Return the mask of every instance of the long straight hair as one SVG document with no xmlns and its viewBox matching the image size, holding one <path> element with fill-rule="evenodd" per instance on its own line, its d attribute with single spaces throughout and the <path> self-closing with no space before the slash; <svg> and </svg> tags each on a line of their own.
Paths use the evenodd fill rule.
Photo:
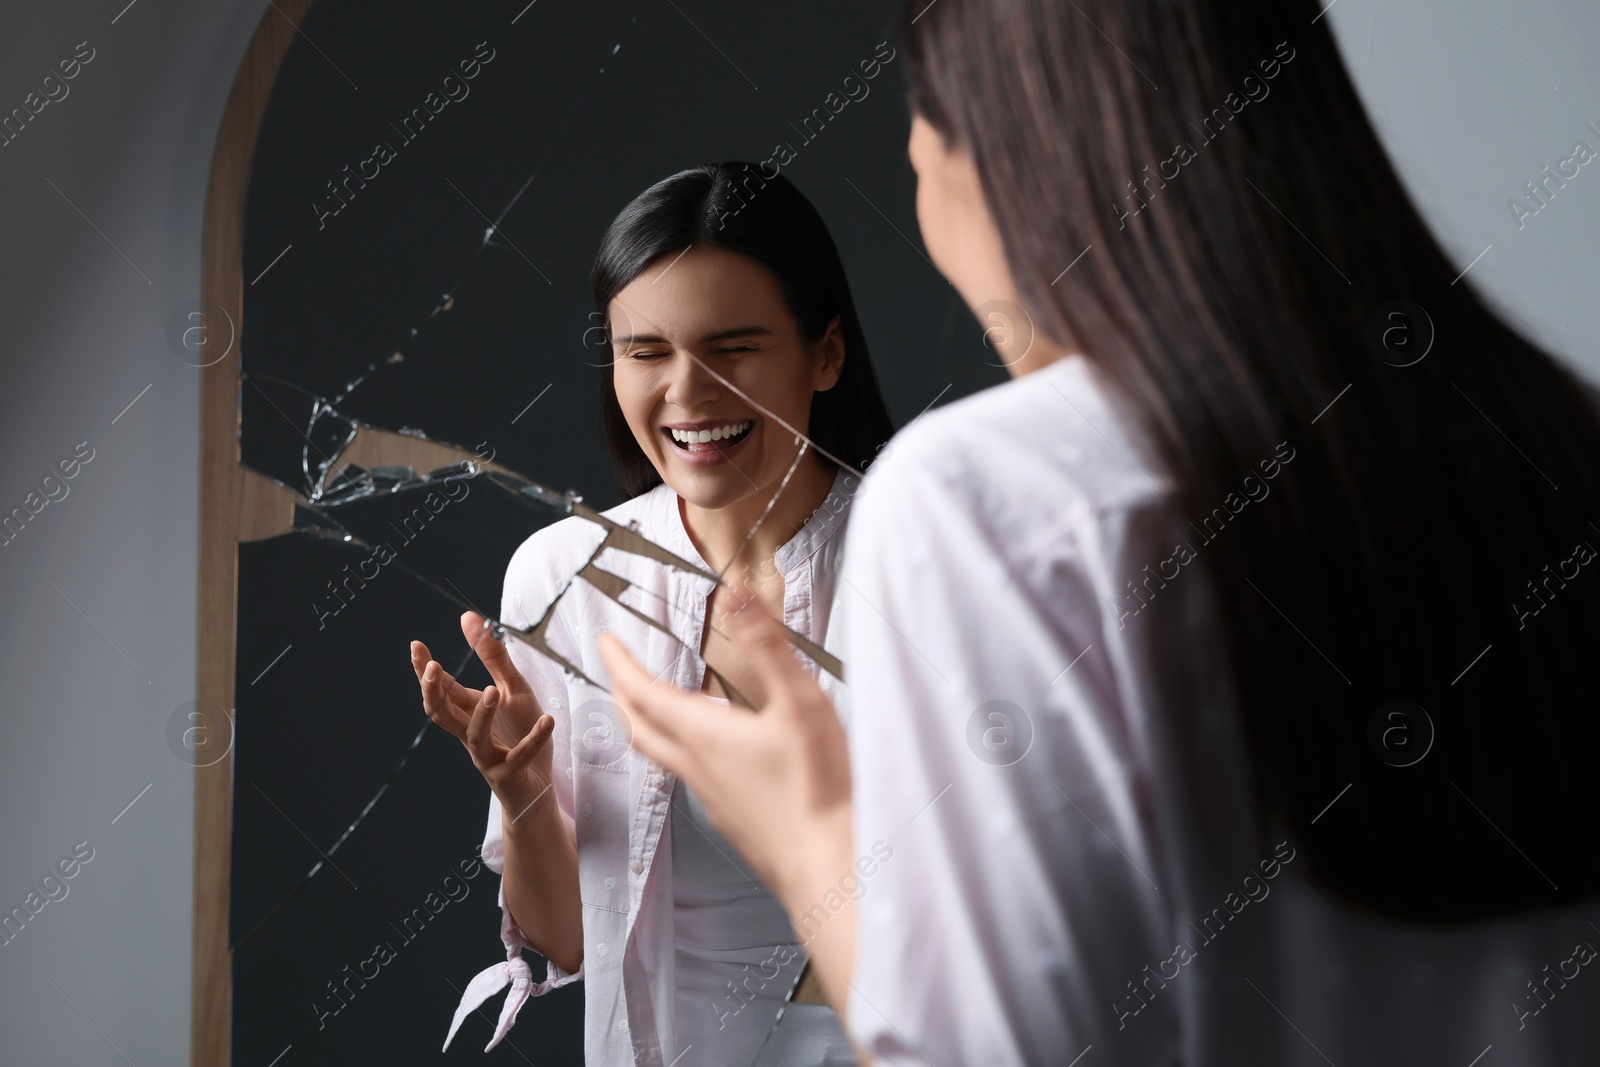
<svg viewBox="0 0 1600 1067">
<path fill-rule="evenodd" d="M 658 259 L 680 255 L 691 246 L 721 248 L 741 253 L 772 273 L 805 341 L 818 343 L 835 315 L 839 318 L 844 350 L 843 368 L 833 388 L 813 394 L 807 436 L 821 449 L 864 471 L 894 432 L 837 249 L 821 216 L 798 188 L 779 173 L 769 177 L 751 163 L 733 161 L 685 169 L 649 187 L 622 210 L 607 229 L 596 256 L 591 277 L 595 306 L 601 322 L 605 322 L 612 298 Z M 608 340 L 600 390 L 601 421 L 622 498 L 629 499 L 660 484 L 662 479 L 634 439 L 616 397 L 613 365 Z"/>
<path fill-rule="evenodd" d="M 1585 566 L 1600 546 L 1600 423 L 1582 383 L 1488 308 L 1426 229 L 1374 133 L 1327 29 L 1310 0 L 1076 0 L 913 0 L 903 14 L 911 108 L 974 159 L 1024 306 L 1046 336 L 1077 346 L 1163 456 L 1190 517 L 1208 516 L 1286 442 L 1294 457 L 1263 502 L 1250 504 L 1201 554 L 1217 599 L 1265 825 L 1302 843 L 1312 878 L 1345 900 L 1388 917 L 1446 924 L 1572 903 L 1600 892 L 1600 798 L 1589 769 L 1600 746 L 1600 566 Z M 1391 699 L 1424 709 L 1436 733 L 1420 761 L 1380 759 Z M 1186 709 L 1177 728 L 1199 768 L 1197 709 Z M 1407 708 L 1416 746 L 1427 743 L 1425 724 Z M 1060 267 L 1093 246 L 1068 275 Z"/>
</svg>

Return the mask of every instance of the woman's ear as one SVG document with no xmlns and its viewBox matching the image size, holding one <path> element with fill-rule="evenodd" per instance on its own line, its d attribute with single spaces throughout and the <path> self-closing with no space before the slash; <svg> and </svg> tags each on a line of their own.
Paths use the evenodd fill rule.
<svg viewBox="0 0 1600 1067">
<path fill-rule="evenodd" d="M 823 337 L 818 343 L 815 351 L 821 358 L 815 371 L 813 386 L 816 391 L 826 391 L 836 385 L 842 372 L 845 355 L 845 349 L 841 318 L 836 315 L 831 321 Z"/>
</svg>

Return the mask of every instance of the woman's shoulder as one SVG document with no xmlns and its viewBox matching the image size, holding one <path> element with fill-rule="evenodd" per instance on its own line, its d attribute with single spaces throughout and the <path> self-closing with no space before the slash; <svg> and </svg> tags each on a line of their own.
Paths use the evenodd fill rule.
<svg viewBox="0 0 1600 1067">
<path fill-rule="evenodd" d="M 533 593 L 553 592 L 557 585 L 573 577 L 604 539 L 606 531 L 598 524 L 582 516 L 571 515 L 534 531 L 515 550 L 507 566 L 506 587 L 517 591 L 525 597 Z M 647 536 L 663 504 L 661 494 L 672 494 L 668 487 L 660 485 L 602 512 L 603 516 L 625 526 L 635 522 Z"/>
<path fill-rule="evenodd" d="M 983 518 L 983 525 L 1012 539 L 1018 531 L 1051 530 L 1173 499 L 1175 487 L 1132 420 L 1113 399 L 1083 356 L 1070 356 L 1032 372 L 926 412 L 896 434 L 869 472 L 859 504 L 858 523 L 875 513 L 902 512 L 916 498 Z"/>
</svg>

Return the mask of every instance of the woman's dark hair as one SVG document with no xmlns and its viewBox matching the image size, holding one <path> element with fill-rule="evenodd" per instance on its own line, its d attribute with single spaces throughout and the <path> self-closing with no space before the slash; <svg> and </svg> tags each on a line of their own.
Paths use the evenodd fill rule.
<svg viewBox="0 0 1600 1067">
<path fill-rule="evenodd" d="M 1318 882 L 1353 904 L 1393 918 L 1446 924 L 1574 903 L 1600 892 L 1600 799 L 1591 768 L 1600 744 L 1600 566 L 1588 564 L 1600 539 L 1600 420 L 1581 382 L 1487 307 L 1426 228 L 1376 136 L 1312 0 L 1076 0 L 913 0 L 903 16 L 911 107 L 974 161 L 1022 301 L 1043 334 L 1083 352 L 1167 462 L 1188 515 L 1216 534 L 1197 553 L 1222 612 L 1228 666 L 1246 730 L 1265 832 L 1288 832 Z M 1206 806 L 1200 708 L 1175 723 Z M 1261 500 L 1243 507 L 1251 490 L 1285 441 L 1293 457 Z M 1430 751 L 1406 767 L 1426 742 L 1421 716 L 1390 718 L 1392 699 L 1422 707 L 1435 729 Z M 1128 574 L 1159 613 L 1161 580 Z M 1394 756 L 1409 721 L 1414 753 Z M 1069 274 L 1060 269 L 1093 245 Z"/>
<path fill-rule="evenodd" d="M 831 389 L 814 394 L 807 433 L 817 447 L 862 470 L 895 432 L 876 378 L 842 264 L 825 222 L 804 195 L 780 173 L 767 177 L 757 166 L 743 162 L 726 162 L 685 169 L 651 186 L 626 206 L 607 229 L 597 253 L 591 277 L 596 310 L 605 323 L 611 299 L 661 256 L 677 256 L 691 246 L 721 248 L 746 255 L 772 272 L 805 341 L 818 342 L 835 316 L 839 317 L 845 358 L 839 379 Z M 635 441 L 616 399 L 612 362 L 607 362 L 601 376 L 600 404 L 603 426 L 617 482 L 625 500 L 660 484 L 661 478 Z"/>
</svg>

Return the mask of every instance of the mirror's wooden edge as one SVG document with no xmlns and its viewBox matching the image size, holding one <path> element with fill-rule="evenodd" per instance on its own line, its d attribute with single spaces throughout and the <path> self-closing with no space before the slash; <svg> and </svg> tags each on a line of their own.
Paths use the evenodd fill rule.
<svg viewBox="0 0 1600 1067">
<path fill-rule="evenodd" d="M 266 105 L 285 56 L 313 0 L 276 0 L 262 15 L 238 69 L 223 112 L 211 162 L 203 217 L 201 299 L 205 315 L 220 307 L 231 320 L 234 347 L 227 357 L 201 371 L 196 699 L 200 708 L 233 710 L 238 544 L 246 519 L 273 506 L 258 495 L 272 484 L 267 479 L 248 479 L 238 463 L 238 332 L 243 323 L 242 233 L 245 201 L 253 152 Z M 194 917 L 191 959 L 191 1067 L 228 1067 L 231 1055 L 231 961 L 229 949 L 229 899 L 233 757 L 231 748 L 227 758 L 197 770 L 195 781 L 194 864 Z"/>
<path fill-rule="evenodd" d="M 236 337 L 243 321 L 242 232 L 250 169 L 263 114 L 288 48 L 314 0 L 279 0 L 264 13 L 242 60 L 225 106 L 212 158 L 203 217 L 201 303 L 207 316 L 220 308 L 231 322 L 236 347 L 217 363 L 201 371 L 200 465 L 201 491 L 199 512 L 196 698 L 199 708 L 232 710 L 236 675 L 237 549 L 240 542 L 270 537 L 291 530 L 295 495 L 271 479 L 238 465 L 240 363 Z M 229 935 L 233 761 L 231 748 L 227 758 L 196 771 L 195 788 L 194 911 L 191 1000 L 191 1067 L 229 1067 L 231 1054 L 231 963 Z M 371 466 L 381 463 L 408 464 L 425 471 L 475 456 L 456 446 L 363 426 L 340 460 Z M 217 324 L 207 320 L 209 342 Z"/>
</svg>

